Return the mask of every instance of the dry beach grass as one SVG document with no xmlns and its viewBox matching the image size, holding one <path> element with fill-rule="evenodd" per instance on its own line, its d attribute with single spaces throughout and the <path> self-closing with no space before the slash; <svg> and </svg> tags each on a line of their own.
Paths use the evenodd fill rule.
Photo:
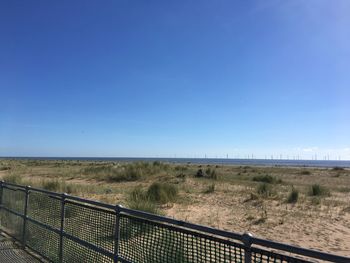
<svg viewBox="0 0 350 263">
<path fill-rule="evenodd" d="M 296 245 L 348 256 L 350 255 L 350 170 L 337 168 L 262 167 L 180 164 L 169 164 L 157 162 L 149 163 L 134 163 L 71 161 L 7 160 L 3 159 L 0 163 L 0 175 L 3 180 L 45 188 L 49 190 L 68 193 L 113 204 L 121 204 L 134 208 L 162 214 L 179 219 L 236 232 L 248 231 L 257 236 Z"/>
</svg>

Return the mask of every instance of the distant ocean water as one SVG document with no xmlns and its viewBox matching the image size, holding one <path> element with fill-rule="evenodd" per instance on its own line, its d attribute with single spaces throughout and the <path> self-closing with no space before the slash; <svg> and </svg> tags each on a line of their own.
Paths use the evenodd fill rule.
<svg viewBox="0 0 350 263">
<path fill-rule="evenodd" d="M 294 160 L 272 159 L 236 159 L 204 158 L 141 158 L 119 157 L 0 157 L 0 159 L 8 159 L 31 160 L 69 160 L 92 161 L 109 161 L 120 162 L 143 161 L 148 161 L 150 162 L 157 161 L 182 164 L 183 163 L 201 164 L 226 165 L 240 165 L 273 166 L 282 166 L 305 167 L 350 167 L 350 161 L 336 160 Z"/>
</svg>

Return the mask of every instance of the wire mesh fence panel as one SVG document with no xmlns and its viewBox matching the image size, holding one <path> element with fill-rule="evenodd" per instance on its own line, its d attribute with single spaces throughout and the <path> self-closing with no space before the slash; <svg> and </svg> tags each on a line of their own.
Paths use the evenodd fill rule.
<svg viewBox="0 0 350 263">
<path fill-rule="evenodd" d="M 2 190 L 2 204 L 4 207 L 21 215 L 24 215 L 25 199 L 25 192 L 23 189 L 15 187 L 11 188 L 7 188 L 3 187 Z M 1 225 L 5 230 L 7 232 L 18 240 L 22 240 L 23 222 L 23 218 L 18 215 L 2 209 L 2 212 L 0 217 Z"/>
<path fill-rule="evenodd" d="M 244 262 L 244 250 L 242 245 L 225 240 L 165 224 L 150 221 L 143 219 L 121 214 L 119 222 L 120 228 L 119 255 L 124 259 L 131 262 L 140 263 L 152 262 L 159 263 L 167 262 L 172 263 L 217 262 L 227 263 L 230 262 Z"/>
<path fill-rule="evenodd" d="M 23 215 L 24 214 L 25 200 L 25 196 L 26 194 L 24 190 L 20 188 L 16 188 L 14 187 L 12 188 L 3 188 L 2 197 L 2 203 L 6 208 L 11 209 L 11 210 Z"/>
<path fill-rule="evenodd" d="M 58 229 L 60 228 L 61 206 L 61 201 L 58 197 L 54 196 L 44 193 L 34 191 L 30 191 L 28 199 L 28 217 L 40 222 L 44 224 L 52 227 Z"/>
<path fill-rule="evenodd" d="M 19 216 L 2 209 L 0 214 L 0 224 L 3 229 L 4 230 L 9 234 L 18 240 L 21 240 L 22 238 L 23 222 L 23 218 Z"/>
<path fill-rule="evenodd" d="M 90 243 L 98 247 L 106 250 L 112 253 L 114 252 L 115 232 L 115 226 L 116 218 L 115 211 L 100 208 L 86 205 L 74 202 L 67 201 L 65 205 L 65 220 L 64 229 L 66 233 L 78 238 L 82 240 Z"/>
<path fill-rule="evenodd" d="M 104 263 L 108 263 L 113 262 L 113 257 L 110 257 L 98 252 L 97 251 L 87 247 L 81 245 L 67 238 L 63 238 L 63 262 L 72 263 Z"/>
<path fill-rule="evenodd" d="M 28 221 L 26 229 L 26 245 L 37 252 L 41 255 L 49 259 L 53 262 L 59 262 L 59 250 L 60 238 L 59 234 L 51 230 L 45 228 L 32 222 Z"/>
<path fill-rule="evenodd" d="M 254 247 L 251 248 L 252 259 L 252 263 L 309 263 L 312 261 L 308 261 L 303 259 L 285 255 L 277 253 L 278 252 L 269 251 Z"/>
<path fill-rule="evenodd" d="M 46 226 L 50 227 L 59 231 L 61 222 L 61 200 L 57 197 L 46 193 L 38 192 L 34 190 L 30 190 L 28 196 L 28 203 L 27 212 L 28 218 L 36 221 Z M 60 239 L 59 234 L 50 229 L 46 228 L 43 226 L 27 220 L 26 232 L 25 235 L 26 243 L 29 247 L 38 252 L 45 257 L 55 262 L 58 262 L 59 248 L 59 243 Z"/>
</svg>

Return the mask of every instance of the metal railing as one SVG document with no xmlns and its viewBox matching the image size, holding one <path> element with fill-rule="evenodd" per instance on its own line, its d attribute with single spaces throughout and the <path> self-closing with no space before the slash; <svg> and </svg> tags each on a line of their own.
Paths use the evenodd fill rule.
<svg viewBox="0 0 350 263">
<path fill-rule="evenodd" d="M 168 262 L 239 262 L 243 263 L 262 262 L 313 262 L 318 260 L 342 263 L 350 263 L 350 258 L 312 250 L 254 237 L 248 233 L 243 235 L 195 224 L 125 208 L 119 205 L 115 206 L 72 196 L 10 183 L 0 182 L 0 229 L 21 243 L 23 247 L 27 247 L 34 251 L 44 258 L 52 262 L 123 262 L 130 263 L 157 262 L 161 263 Z"/>
</svg>

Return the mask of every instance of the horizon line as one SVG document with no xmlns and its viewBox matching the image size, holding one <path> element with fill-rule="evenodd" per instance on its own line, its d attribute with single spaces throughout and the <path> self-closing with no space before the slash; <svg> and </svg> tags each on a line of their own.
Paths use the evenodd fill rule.
<svg viewBox="0 0 350 263">
<path fill-rule="evenodd" d="M 242 158 L 238 157 L 234 158 L 224 157 L 163 157 L 155 156 L 151 157 L 139 156 L 134 157 L 128 156 L 72 156 L 0 156 L 3 160 L 4 158 L 8 159 L 13 158 L 36 159 L 43 159 L 48 158 L 53 159 L 57 158 L 58 159 L 111 159 L 184 159 L 205 160 L 205 159 L 212 160 L 251 160 L 274 161 L 307 161 L 320 162 L 335 161 L 339 162 L 346 161 L 344 162 L 350 161 L 350 159 L 308 159 L 299 157 L 298 159 L 294 158 L 287 158 L 289 159 L 284 158 L 280 159 L 281 158 Z"/>
</svg>

